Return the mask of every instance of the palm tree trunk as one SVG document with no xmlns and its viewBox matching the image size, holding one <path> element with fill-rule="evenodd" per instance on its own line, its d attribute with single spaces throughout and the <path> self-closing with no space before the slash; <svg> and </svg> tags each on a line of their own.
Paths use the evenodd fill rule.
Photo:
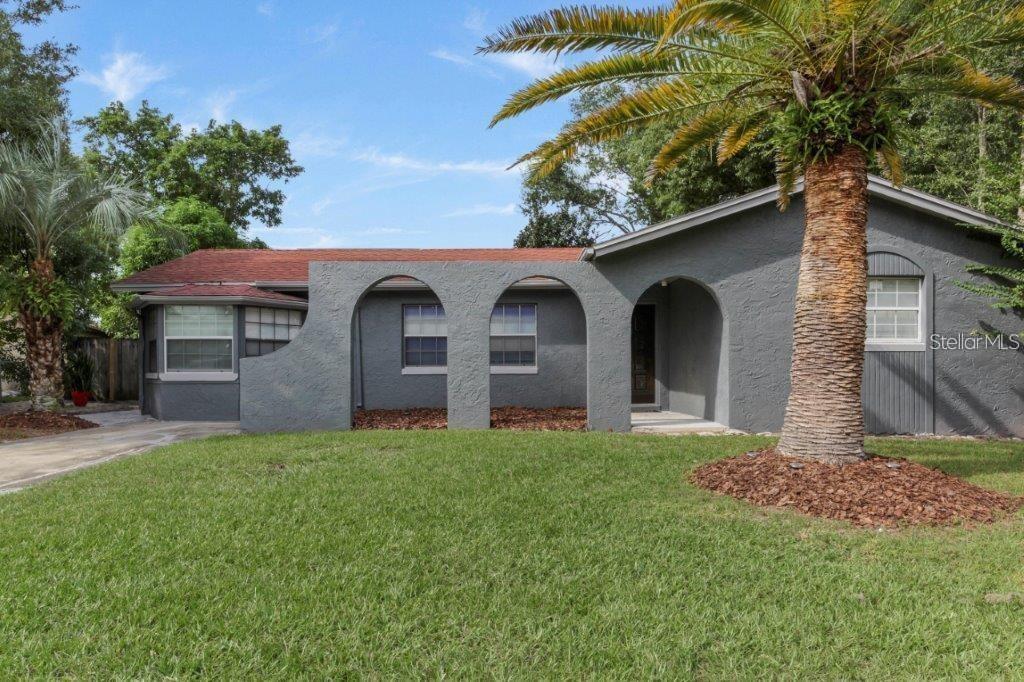
<svg viewBox="0 0 1024 682">
<path fill-rule="evenodd" d="M 19 319 L 23 327 L 26 339 L 26 361 L 30 374 L 29 385 L 33 409 L 51 409 L 59 405 L 63 397 L 63 382 L 61 360 L 62 334 L 62 322 L 59 317 L 39 315 L 31 306 L 22 305 L 19 311 Z M 45 291 L 55 280 L 52 260 L 41 256 L 30 264 L 30 274 L 36 281 L 41 291 Z"/>
<path fill-rule="evenodd" d="M 866 260 L 867 182 L 866 155 L 858 148 L 849 146 L 827 161 L 811 165 L 805 173 L 805 231 L 797 286 L 790 393 L 779 448 L 781 453 L 839 464 L 854 461 L 863 455 L 864 425 L 861 394 L 866 326 L 867 265 Z"/>
</svg>

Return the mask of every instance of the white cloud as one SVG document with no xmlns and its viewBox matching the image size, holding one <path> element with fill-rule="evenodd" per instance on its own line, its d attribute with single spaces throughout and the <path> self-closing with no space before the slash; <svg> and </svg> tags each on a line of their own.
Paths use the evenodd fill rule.
<svg viewBox="0 0 1024 682">
<path fill-rule="evenodd" d="M 308 132 L 302 132 L 293 139 L 290 146 L 293 152 L 299 157 L 335 157 L 347 146 L 347 138 L 342 136 L 331 136 Z"/>
<path fill-rule="evenodd" d="M 500 53 L 486 55 L 489 60 L 499 64 L 503 67 L 523 73 L 532 78 L 537 79 L 549 76 L 558 70 L 555 57 L 536 53 Z"/>
<path fill-rule="evenodd" d="M 266 1 L 267 2 L 262 2 L 257 5 L 256 11 L 260 14 L 268 17 L 274 15 L 274 8 L 272 2 Z"/>
<path fill-rule="evenodd" d="M 108 64 L 99 75 L 87 72 L 82 75 L 83 80 L 110 94 L 112 100 L 128 102 L 152 84 L 168 77 L 168 71 L 165 67 L 153 65 L 146 62 L 142 54 L 132 52 L 118 53 L 108 56 Z"/>
<path fill-rule="evenodd" d="M 474 66 L 474 62 L 470 59 L 466 57 L 449 51 L 443 48 L 438 49 L 430 52 L 429 55 L 441 60 L 448 61 L 455 64 L 466 67 Z"/>
<path fill-rule="evenodd" d="M 211 117 L 216 120 L 222 122 L 227 120 L 229 108 L 237 99 L 239 94 L 239 90 L 229 89 L 227 90 L 218 90 L 206 98 L 206 104 L 209 108 Z"/>
<path fill-rule="evenodd" d="M 321 43 L 331 40 L 337 34 L 339 27 L 335 21 L 330 23 L 321 24 L 311 27 L 308 31 L 310 41 L 314 43 Z"/>
<path fill-rule="evenodd" d="M 315 215 L 319 216 L 329 207 L 335 203 L 334 198 L 326 197 L 313 203 L 311 207 L 311 212 Z"/>
<path fill-rule="evenodd" d="M 472 7 L 469 11 L 463 22 L 463 27 L 472 32 L 480 34 L 484 33 L 486 29 L 486 22 L 487 16 L 485 12 L 476 7 Z"/>
<path fill-rule="evenodd" d="M 418 159 L 401 154 L 385 154 L 371 148 L 355 155 L 353 159 L 377 166 L 400 170 L 427 173 L 463 173 L 502 176 L 512 174 L 507 162 L 480 160 L 474 160 L 458 162 L 446 161 L 431 161 Z"/>
<path fill-rule="evenodd" d="M 454 210 L 441 216 L 443 218 L 463 217 L 487 215 L 512 215 L 515 210 L 515 204 L 509 203 L 504 205 L 484 204 L 478 204 Z"/>
</svg>

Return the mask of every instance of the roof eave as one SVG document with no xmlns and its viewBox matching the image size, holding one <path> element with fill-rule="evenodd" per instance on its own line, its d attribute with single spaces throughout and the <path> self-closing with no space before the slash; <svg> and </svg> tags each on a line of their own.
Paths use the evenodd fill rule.
<svg viewBox="0 0 1024 682">
<path fill-rule="evenodd" d="M 688 229 L 777 201 L 780 186 L 776 185 L 749 194 L 680 216 L 607 241 L 589 248 L 590 260 L 649 242 Z M 923 192 L 904 187 L 897 187 L 885 179 L 871 175 L 868 184 L 869 192 L 893 202 L 959 223 L 967 223 L 983 229 L 1007 225 L 996 218 Z M 800 178 L 790 195 L 800 194 L 804 189 L 804 182 Z"/>
<path fill-rule="evenodd" d="M 303 310 L 308 310 L 308 303 L 304 301 L 287 301 L 248 296 L 225 296 L 203 295 L 187 296 L 159 295 L 140 295 L 133 298 L 132 305 L 137 308 L 141 308 L 147 305 L 162 304 L 206 304 L 257 305 L 263 307 L 272 307 Z"/>
</svg>

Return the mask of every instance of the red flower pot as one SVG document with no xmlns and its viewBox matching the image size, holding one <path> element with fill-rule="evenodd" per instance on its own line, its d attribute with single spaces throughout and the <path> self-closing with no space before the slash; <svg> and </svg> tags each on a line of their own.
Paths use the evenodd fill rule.
<svg viewBox="0 0 1024 682">
<path fill-rule="evenodd" d="M 71 398 L 74 405 L 78 407 L 85 407 L 89 401 L 90 393 L 89 391 L 71 391 Z"/>
</svg>

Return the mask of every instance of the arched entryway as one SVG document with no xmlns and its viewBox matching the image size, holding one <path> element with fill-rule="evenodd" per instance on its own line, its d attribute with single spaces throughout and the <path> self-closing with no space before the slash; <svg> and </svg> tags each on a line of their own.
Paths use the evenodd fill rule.
<svg viewBox="0 0 1024 682">
<path fill-rule="evenodd" d="M 353 413 L 411 410 L 436 410 L 439 414 L 432 421 L 444 424 L 447 404 L 447 359 L 448 337 L 446 312 L 439 298 L 429 286 L 414 277 L 398 275 L 378 281 L 364 292 L 353 312 L 351 339 Z M 431 416 L 422 412 L 417 417 L 422 424 Z"/>
<path fill-rule="evenodd" d="M 630 345 L 630 397 L 634 430 L 669 431 L 723 430 L 728 421 L 727 325 L 718 301 L 709 288 L 694 280 L 679 276 L 660 279 L 640 296 L 633 308 Z"/>
<path fill-rule="evenodd" d="M 490 317 L 489 353 L 492 426 L 503 426 L 564 428 L 577 423 L 581 429 L 586 423 L 587 383 L 587 320 L 582 304 L 576 292 L 562 280 L 545 276 L 530 276 L 517 281 L 505 289 L 495 302 Z"/>
</svg>

